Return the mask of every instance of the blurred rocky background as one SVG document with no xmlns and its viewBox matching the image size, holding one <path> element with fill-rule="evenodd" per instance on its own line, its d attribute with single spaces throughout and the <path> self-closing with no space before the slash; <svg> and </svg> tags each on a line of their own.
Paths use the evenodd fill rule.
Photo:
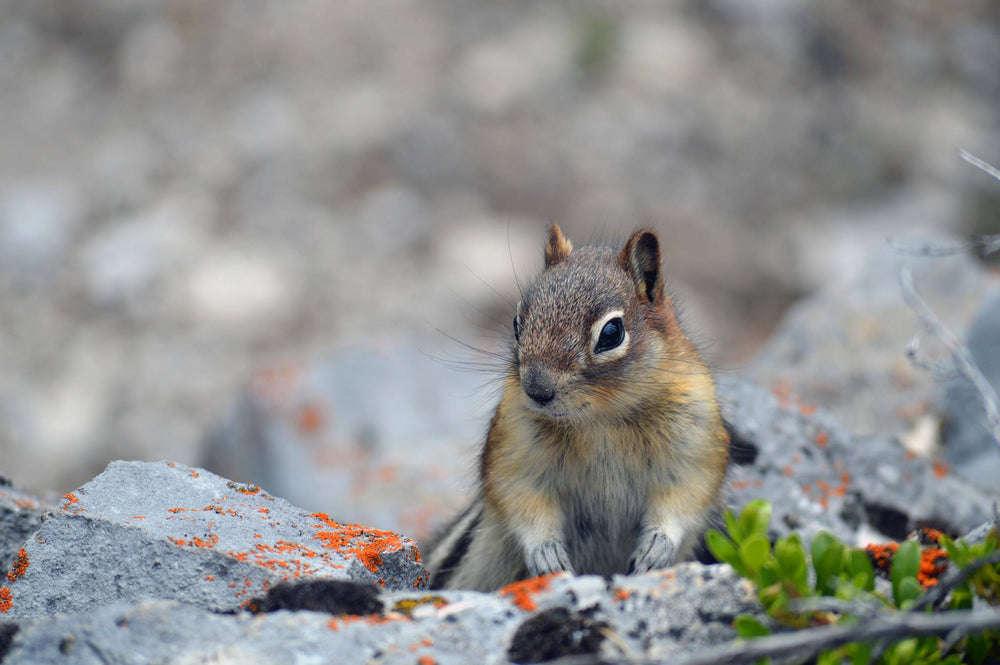
<svg viewBox="0 0 1000 665">
<path fill-rule="evenodd" d="M 293 3 L 184 0 L 0 0 L 0 471 L 19 485 L 67 491 L 93 477 L 111 459 L 172 459 L 194 465 L 207 458 L 223 474 L 253 481 L 281 450 L 250 455 L 254 436 L 232 437 L 244 415 L 277 408 L 304 438 L 334 431 L 354 441 L 359 457 L 292 450 L 301 464 L 347 469 L 384 437 L 414 435 L 413 456 L 469 462 L 492 397 L 488 384 L 496 362 L 461 345 L 496 350 L 509 323 L 518 285 L 540 269 L 544 223 L 555 218 L 574 240 L 621 238 L 641 224 L 660 230 L 665 266 L 715 367 L 746 368 L 792 302 L 860 272 L 889 235 L 1000 233 L 1000 185 L 958 159 L 960 147 L 1000 163 L 1000 5 L 991 0 L 915 1 L 729 0 L 618 3 L 589 1 L 488 3 L 447 0 L 302 0 Z M 333 377 L 345 403 L 336 413 L 309 403 L 309 390 Z M 342 482 L 392 479 L 393 467 L 373 464 Z M 788 380 L 787 373 L 757 365 L 760 380 Z M 791 359 L 776 342 L 764 357 Z M 876 409 L 861 424 L 883 421 Z"/>
</svg>

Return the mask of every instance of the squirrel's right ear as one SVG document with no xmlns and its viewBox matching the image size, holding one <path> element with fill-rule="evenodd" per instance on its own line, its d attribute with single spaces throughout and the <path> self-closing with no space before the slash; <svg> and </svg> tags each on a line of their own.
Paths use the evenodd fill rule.
<svg viewBox="0 0 1000 665">
<path fill-rule="evenodd" d="M 545 251 L 545 268 L 548 268 L 566 258 L 572 250 L 572 243 L 564 237 L 558 224 L 554 222 L 550 222 L 548 229 L 548 242 Z"/>
<path fill-rule="evenodd" d="M 640 296 L 651 303 L 655 303 L 662 299 L 664 290 L 663 280 L 660 268 L 661 257 L 658 239 L 654 232 L 650 230 L 639 230 L 632 235 L 619 255 L 619 262 L 625 270 L 635 281 L 637 290 Z"/>
</svg>

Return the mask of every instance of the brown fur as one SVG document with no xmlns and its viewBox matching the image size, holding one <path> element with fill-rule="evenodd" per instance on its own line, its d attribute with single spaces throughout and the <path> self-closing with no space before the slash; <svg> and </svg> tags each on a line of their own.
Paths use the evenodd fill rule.
<svg viewBox="0 0 1000 665">
<path fill-rule="evenodd" d="M 494 589 L 532 574 L 566 569 L 581 573 L 615 574 L 667 565 L 686 555 L 712 512 L 718 508 L 729 454 L 729 440 L 721 419 L 710 374 L 679 324 L 661 274 L 659 242 L 648 229 L 634 233 L 619 253 L 588 247 L 575 251 L 554 222 L 549 229 L 545 271 L 524 293 L 518 309 L 519 332 L 501 401 L 494 415 L 480 459 L 480 496 L 457 526 L 474 529 L 470 536 L 446 535 L 428 560 L 434 584 L 456 588 Z M 627 335 L 619 346 L 598 354 L 593 343 L 612 319 L 621 319 Z M 538 402 L 541 389 L 552 393 L 551 402 Z M 457 542 L 468 548 L 465 552 L 448 551 Z M 445 559 L 453 564 L 447 571 L 437 569 Z"/>
</svg>

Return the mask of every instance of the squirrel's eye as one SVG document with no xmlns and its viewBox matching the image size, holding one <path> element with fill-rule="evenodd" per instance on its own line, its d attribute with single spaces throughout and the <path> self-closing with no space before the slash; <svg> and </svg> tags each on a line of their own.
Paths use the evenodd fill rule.
<svg viewBox="0 0 1000 665">
<path fill-rule="evenodd" d="M 624 339 L 625 334 L 625 330 L 623 322 L 619 316 L 608 321 L 603 327 L 596 343 L 594 353 L 601 353 L 618 347 Z"/>
<path fill-rule="evenodd" d="M 519 342 L 520 334 L 520 323 L 519 316 L 515 316 L 513 320 L 513 330 L 514 334 L 515 342 Z"/>
</svg>

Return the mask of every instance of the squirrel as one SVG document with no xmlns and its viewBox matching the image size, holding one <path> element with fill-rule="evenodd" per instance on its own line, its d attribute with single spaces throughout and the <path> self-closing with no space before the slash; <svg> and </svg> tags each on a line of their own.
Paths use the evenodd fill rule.
<svg viewBox="0 0 1000 665">
<path fill-rule="evenodd" d="M 494 412 L 480 457 L 476 500 L 441 532 L 427 559 L 431 587 L 490 591 L 516 581 L 558 571 L 609 576 L 667 567 L 691 554 L 709 520 L 723 509 L 723 486 L 729 462 L 730 437 L 720 412 L 711 375 L 679 323 L 662 275 L 660 243 L 653 230 L 635 231 L 620 251 L 587 246 L 576 250 L 555 222 L 549 225 L 543 272 L 523 293 L 513 321 L 513 348 L 500 402 Z"/>
</svg>

